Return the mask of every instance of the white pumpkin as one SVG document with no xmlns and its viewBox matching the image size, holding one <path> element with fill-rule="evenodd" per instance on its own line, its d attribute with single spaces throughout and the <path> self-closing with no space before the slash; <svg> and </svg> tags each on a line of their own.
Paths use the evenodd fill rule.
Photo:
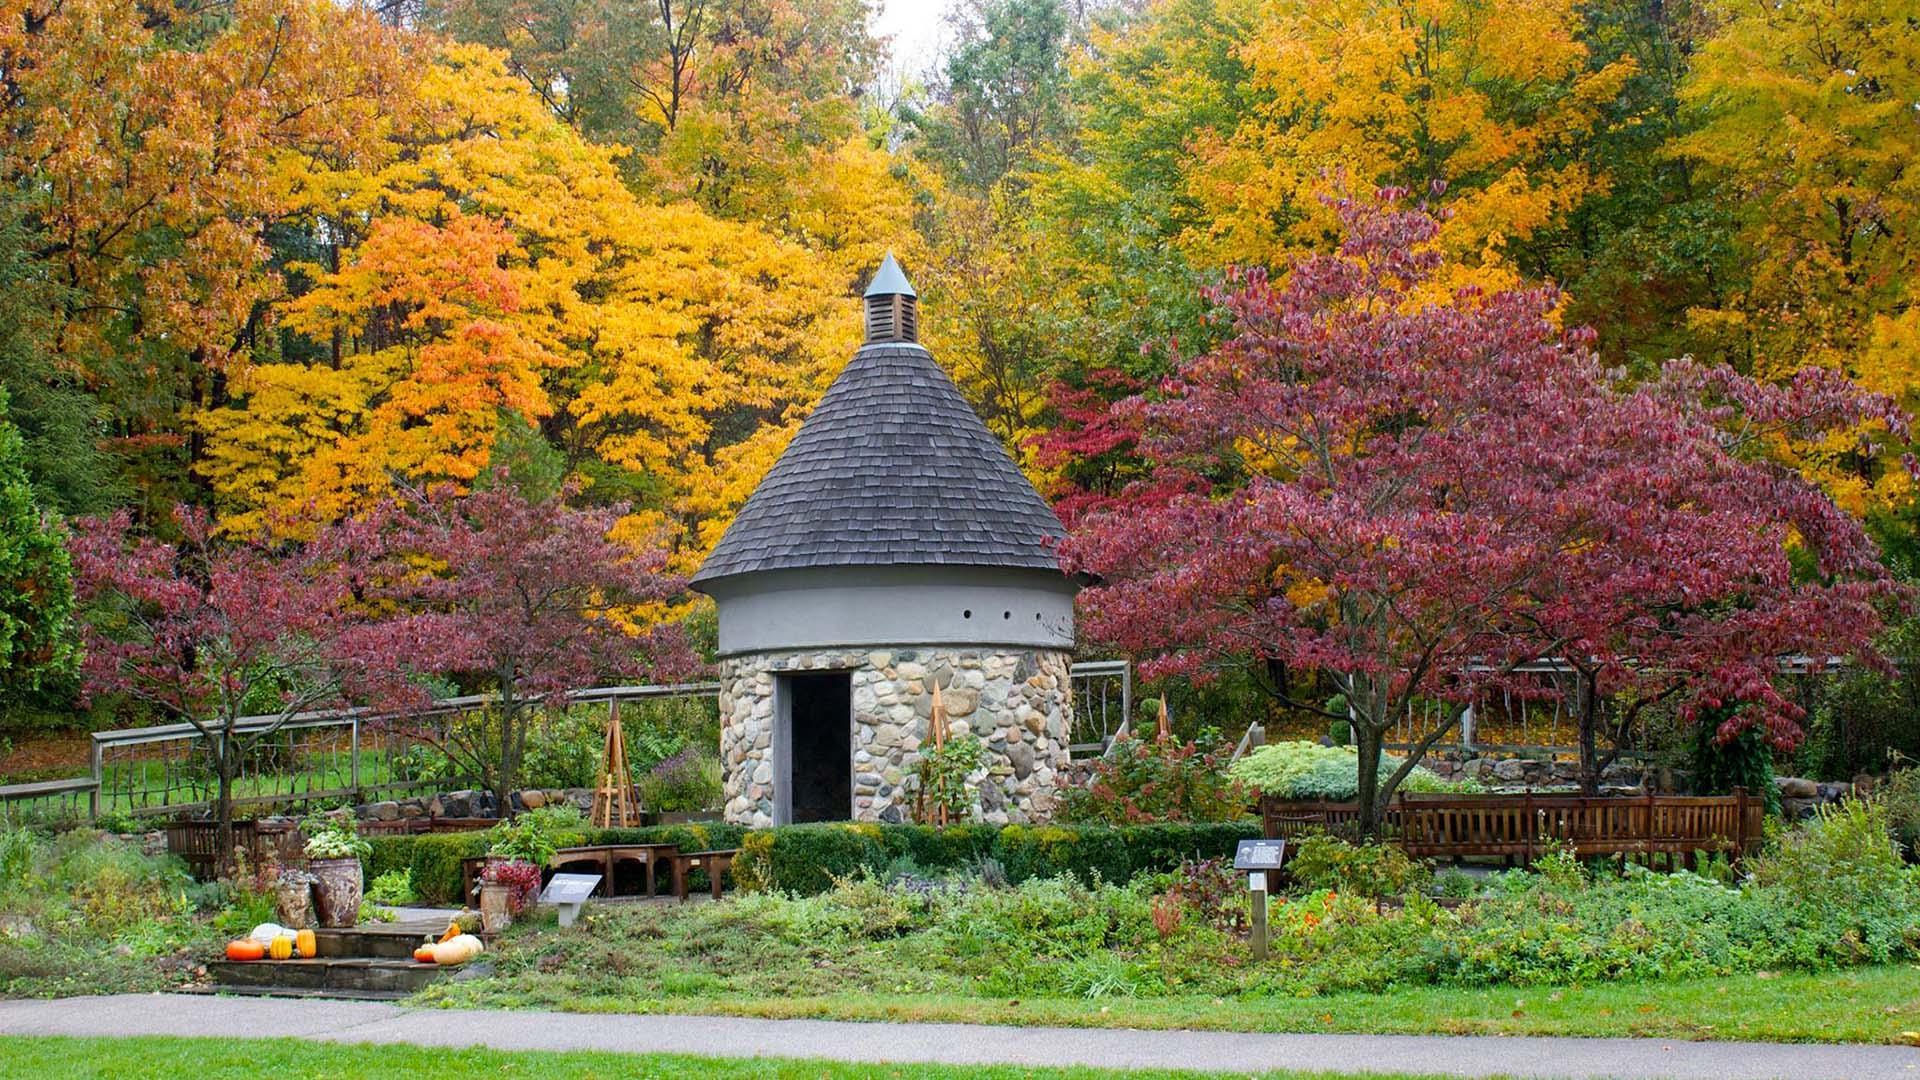
<svg viewBox="0 0 1920 1080">
<path fill-rule="evenodd" d="M 292 935 L 293 931 L 274 923 L 269 922 L 260 924 L 253 929 L 247 937 L 269 947 L 275 938 L 285 935 Z"/>
<path fill-rule="evenodd" d="M 461 934 L 448 941 L 432 946 L 435 964 L 446 966 L 455 966 L 469 961 L 482 954 L 484 946 L 479 938 L 470 934 Z"/>
</svg>

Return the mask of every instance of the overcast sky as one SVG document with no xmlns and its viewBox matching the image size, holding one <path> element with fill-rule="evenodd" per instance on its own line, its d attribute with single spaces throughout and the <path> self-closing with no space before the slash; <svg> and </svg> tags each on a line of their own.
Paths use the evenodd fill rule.
<svg viewBox="0 0 1920 1080">
<path fill-rule="evenodd" d="M 954 0 L 880 0 L 879 13 L 875 21 L 876 33 L 892 38 L 892 71 L 895 76 L 923 77 L 938 57 L 942 40 L 948 29 L 943 19 Z"/>
</svg>

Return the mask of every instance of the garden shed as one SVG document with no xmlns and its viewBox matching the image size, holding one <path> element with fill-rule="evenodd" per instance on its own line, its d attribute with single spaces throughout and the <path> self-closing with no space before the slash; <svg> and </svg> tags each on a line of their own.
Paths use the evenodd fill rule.
<svg viewBox="0 0 1920 1080">
<path fill-rule="evenodd" d="M 938 685 L 951 733 L 981 739 L 985 764 L 978 777 L 982 816 L 993 823 L 1045 820 L 1068 755 L 1075 582 L 1060 571 L 1052 545 L 1063 533 L 1055 515 L 917 337 L 917 295 L 890 253 L 865 293 L 865 341 L 740 512 L 694 578 L 694 587 L 715 598 L 719 622 L 721 743 L 728 821 L 755 826 L 832 820 L 899 821 L 912 817 L 913 784 Z"/>
</svg>

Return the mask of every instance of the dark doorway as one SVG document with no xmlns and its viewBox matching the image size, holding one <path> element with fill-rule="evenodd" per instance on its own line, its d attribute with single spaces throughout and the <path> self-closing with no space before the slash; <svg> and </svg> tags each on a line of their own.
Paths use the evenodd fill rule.
<svg viewBox="0 0 1920 1080">
<path fill-rule="evenodd" d="M 851 675 L 846 673 L 793 675 L 785 678 L 787 734 L 787 759 L 785 773 L 790 822 L 847 821 L 852 815 L 852 756 Z"/>
</svg>

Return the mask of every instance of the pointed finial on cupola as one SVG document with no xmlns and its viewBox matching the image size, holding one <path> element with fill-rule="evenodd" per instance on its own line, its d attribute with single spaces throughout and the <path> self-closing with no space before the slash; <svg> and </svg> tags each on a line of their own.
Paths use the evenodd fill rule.
<svg viewBox="0 0 1920 1080">
<path fill-rule="evenodd" d="M 890 250 L 865 292 L 866 342 L 898 341 L 917 342 L 917 294 Z"/>
</svg>

